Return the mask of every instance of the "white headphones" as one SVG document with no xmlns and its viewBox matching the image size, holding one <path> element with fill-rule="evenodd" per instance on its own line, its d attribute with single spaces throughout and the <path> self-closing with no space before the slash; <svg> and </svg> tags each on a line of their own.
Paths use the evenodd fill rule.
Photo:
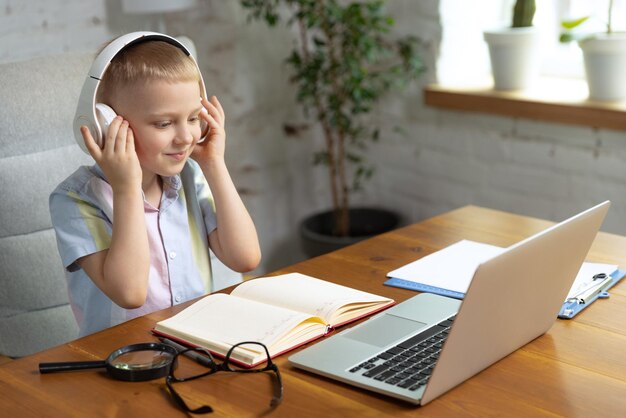
<svg viewBox="0 0 626 418">
<path fill-rule="evenodd" d="M 116 115 L 113 109 L 104 103 L 96 103 L 96 93 L 101 80 L 110 63 L 118 53 L 127 47 L 144 41 L 155 40 L 167 42 L 181 49 L 185 54 L 191 58 L 197 68 L 197 62 L 189 50 L 181 42 L 174 38 L 164 34 L 153 32 L 133 32 L 121 36 L 109 43 L 95 59 L 91 66 L 81 91 L 73 124 L 73 129 L 76 142 L 85 153 L 89 154 L 79 128 L 83 125 L 88 127 L 92 136 L 98 145 L 102 147 L 107 128 Z M 201 73 L 198 67 L 198 72 L 200 76 L 202 97 L 206 98 L 206 90 Z M 205 139 L 208 129 L 203 126 L 200 142 Z"/>
</svg>

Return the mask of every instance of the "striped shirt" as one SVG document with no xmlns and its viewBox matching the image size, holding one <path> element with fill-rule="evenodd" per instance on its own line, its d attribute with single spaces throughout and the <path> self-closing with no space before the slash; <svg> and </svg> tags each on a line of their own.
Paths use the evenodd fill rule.
<svg viewBox="0 0 626 418">
<path fill-rule="evenodd" d="M 184 302 L 214 290 L 209 252 L 208 235 L 217 227 L 213 199 L 205 177 L 196 162 L 189 159 L 180 175 L 163 178 L 163 191 L 160 205 L 157 209 L 144 200 L 144 209 L 150 252 L 150 267 L 147 299 L 144 305 L 136 309 L 125 309 L 118 306 L 102 292 L 76 262 L 80 258 L 109 248 L 111 241 L 113 215 L 112 189 L 99 166 L 81 167 L 60 184 L 52 193 L 49 200 L 51 217 L 56 234 L 58 249 L 67 275 L 69 299 L 82 336 L 101 330 L 139 316 Z"/>
</svg>

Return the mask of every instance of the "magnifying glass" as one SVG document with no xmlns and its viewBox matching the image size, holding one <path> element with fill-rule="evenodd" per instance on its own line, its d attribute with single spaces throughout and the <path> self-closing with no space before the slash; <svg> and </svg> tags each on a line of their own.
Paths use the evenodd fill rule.
<svg viewBox="0 0 626 418">
<path fill-rule="evenodd" d="M 167 374 L 177 352 L 175 348 L 165 344 L 149 342 L 127 345 L 112 352 L 106 360 L 96 361 L 62 362 L 40 363 L 39 370 L 41 374 L 66 371 L 100 368 L 106 368 L 108 374 L 115 379 L 126 381 L 145 381 L 163 377 Z"/>
</svg>

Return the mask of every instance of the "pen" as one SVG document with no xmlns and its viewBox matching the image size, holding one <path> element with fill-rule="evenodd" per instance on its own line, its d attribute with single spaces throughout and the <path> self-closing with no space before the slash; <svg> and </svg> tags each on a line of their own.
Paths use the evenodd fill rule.
<svg viewBox="0 0 626 418">
<path fill-rule="evenodd" d="M 206 367 L 211 368 L 215 365 L 212 359 L 199 353 L 195 351 L 188 351 L 182 354 L 189 358 Z M 188 348 L 167 338 L 163 337 L 158 337 L 161 342 L 174 348 L 179 352 L 187 349 Z"/>
<path fill-rule="evenodd" d="M 577 296 L 578 303 L 583 304 L 587 302 L 607 288 L 608 288 L 612 281 L 612 277 L 607 275 L 598 285 L 593 287 L 589 289 L 583 293 Z"/>
</svg>

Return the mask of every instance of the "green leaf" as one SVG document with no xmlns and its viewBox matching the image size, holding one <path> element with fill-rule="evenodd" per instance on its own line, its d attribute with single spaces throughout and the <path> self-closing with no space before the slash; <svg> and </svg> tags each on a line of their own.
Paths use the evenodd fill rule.
<svg viewBox="0 0 626 418">
<path fill-rule="evenodd" d="M 573 33 L 562 33 L 559 38 L 560 43 L 565 43 L 570 42 L 579 41 L 593 37 L 594 36 L 588 33 L 575 33 L 571 32 Z"/>
<path fill-rule="evenodd" d="M 584 22 L 589 19 L 590 16 L 586 16 L 581 18 L 573 20 L 565 21 L 561 21 L 561 26 L 566 29 L 573 29 L 577 27 Z"/>
</svg>

